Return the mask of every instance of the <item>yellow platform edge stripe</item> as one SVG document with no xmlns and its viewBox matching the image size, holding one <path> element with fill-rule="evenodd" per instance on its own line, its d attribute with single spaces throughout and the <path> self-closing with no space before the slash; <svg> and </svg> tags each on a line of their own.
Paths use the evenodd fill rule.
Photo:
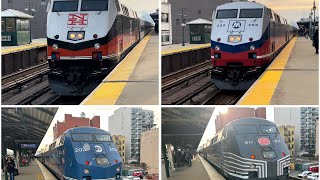
<svg viewBox="0 0 320 180">
<path fill-rule="evenodd" d="M 280 80 L 286 65 L 289 59 L 296 41 L 298 37 L 294 37 L 276 58 L 273 62 L 266 70 L 266 71 L 253 85 L 240 100 L 237 104 L 240 105 L 269 105 L 274 94 L 276 88 Z"/>
<path fill-rule="evenodd" d="M 3 51 L 1 48 L 1 55 L 4 55 L 14 53 L 16 52 L 28 50 L 41 47 L 47 46 L 47 43 L 41 43 L 39 44 L 33 44 L 25 45 L 14 48 L 4 49 Z"/>
<path fill-rule="evenodd" d="M 164 56 L 178 53 L 190 51 L 195 50 L 206 48 L 211 46 L 210 42 L 209 44 L 208 42 L 207 44 L 198 46 L 191 47 L 178 49 L 177 50 L 165 51 L 161 52 L 161 56 Z"/>
<path fill-rule="evenodd" d="M 154 32 L 150 32 L 146 37 L 142 39 L 140 43 L 135 46 L 131 51 L 117 66 L 103 81 L 121 81 L 123 82 L 105 82 L 100 84 L 80 105 L 114 105 L 121 94 L 123 90 L 127 83 L 123 81 L 128 81 L 134 69 L 144 50 L 153 33 Z"/>
</svg>

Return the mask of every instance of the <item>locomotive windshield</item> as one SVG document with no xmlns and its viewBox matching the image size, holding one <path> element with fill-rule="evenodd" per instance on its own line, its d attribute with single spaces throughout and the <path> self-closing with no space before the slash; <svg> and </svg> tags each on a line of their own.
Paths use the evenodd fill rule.
<svg viewBox="0 0 320 180">
<path fill-rule="evenodd" d="M 236 9 L 228 9 L 226 10 L 218 10 L 217 12 L 216 19 L 226 19 L 233 18 L 237 18 L 238 10 Z"/>
<path fill-rule="evenodd" d="M 52 12 L 64 12 L 77 11 L 78 9 L 78 0 L 74 0 L 70 1 L 54 1 L 53 4 Z"/>
<path fill-rule="evenodd" d="M 263 9 L 259 8 L 261 9 L 241 9 L 240 12 L 240 16 L 238 17 L 243 18 L 262 18 Z"/>
<path fill-rule="evenodd" d="M 110 135 L 104 134 L 96 134 L 94 135 L 97 141 L 100 142 L 110 142 L 111 140 L 111 139 Z"/>
<path fill-rule="evenodd" d="M 258 131 L 256 126 L 254 125 L 238 125 L 240 126 L 235 126 L 235 130 L 237 134 L 258 134 Z"/>
<path fill-rule="evenodd" d="M 260 129 L 262 133 L 271 134 L 277 134 L 278 132 L 276 126 L 268 125 L 269 126 L 266 125 L 264 126 L 260 126 Z"/>
<path fill-rule="evenodd" d="M 82 0 L 81 11 L 104 11 L 108 10 L 108 0 Z"/>
<path fill-rule="evenodd" d="M 92 142 L 93 140 L 92 136 L 91 134 L 87 134 L 83 133 L 84 134 L 72 134 L 72 140 L 75 142 Z"/>
</svg>

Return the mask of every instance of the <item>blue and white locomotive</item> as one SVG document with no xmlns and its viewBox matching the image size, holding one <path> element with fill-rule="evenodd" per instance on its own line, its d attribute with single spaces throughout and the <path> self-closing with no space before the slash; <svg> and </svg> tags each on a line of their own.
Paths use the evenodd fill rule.
<svg viewBox="0 0 320 180">
<path fill-rule="evenodd" d="M 110 133 L 102 129 L 90 127 L 76 127 L 68 130 L 51 144 L 48 151 L 39 156 L 40 161 L 52 172 L 60 179 L 71 179 L 92 180 L 97 179 L 120 178 L 122 166 L 120 155 L 115 145 L 112 141 Z"/>
<path fill-rule="evenodd" d="M 264 119 L 256 118 L 241 118 L 243 119 L 236 120 L 229 123 L 215 135 L 208 146 L 199 151 L 201 156 L 202 156 L 210 163 L 223 175 L 229 180 L 247 179 L 284 180 L 288 179 L 290 162 L 290 156 L 288 148 L 274 123 Z"/>
</svg>

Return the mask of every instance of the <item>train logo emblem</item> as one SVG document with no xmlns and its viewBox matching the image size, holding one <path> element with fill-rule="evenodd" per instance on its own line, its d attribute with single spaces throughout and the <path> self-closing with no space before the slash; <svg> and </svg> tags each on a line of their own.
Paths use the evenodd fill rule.
<svg viewBox="0 0 320 180">
<path fill-rule="evenodd" d="M 95 146 L 94 147 L 96 152 L 102 152 L 102 150 L 101 146 L 97 145 Z"/>
<path fill-rule="evenodd" d="M 267 146 L 271 144 L 269 143 L 271 143 L 269 139 L 264 137 L 262 137 L 258 139 L 258 143 L 263 146 Z"/>
<path fill-rule="evenodd" d="M 234 29 L 237 29 L 241 27 L 241 22 L 239 21 L 237 21 L 233 23 L 232 26 Z"/>
<path fill-rule="evenodd" d="M 83 27 L 87 27 L 88 23 L 88 14 L 83 14 L 77 13 L 75 14 L 69 14 L 68 17 L 68 27 L 78 27 L 82 28 Z"/>
</svg>

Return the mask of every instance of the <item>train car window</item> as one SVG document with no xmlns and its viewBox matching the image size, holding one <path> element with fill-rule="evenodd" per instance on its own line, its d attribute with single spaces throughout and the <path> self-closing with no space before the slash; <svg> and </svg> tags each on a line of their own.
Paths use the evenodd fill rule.
<svg viewBox="0 0 320 180">
<path fill-rule="evenodd" d="M 81 9 L 81 11 L 107 11 L 108 9 L 108 0 L 82 0 Z"/>
<path fill-rule="evenodd" d="M 216 19 L 226 19 L 233 18 L 237 18 L 238 10 L 239 9 L 228 9 L 226 10 L 218 10 L 217 12 Z"/>
<path fill-rule="evenodd" d="M 111 142 L 111 138 L 110 135 L 106 134 L 94 134 L 95 137 L 98 142 Z"/>
<path fill-rule="evenodd" d="M 93 138 L 91 134 L 86 134 L 82 133 L 84 134 L 73 134 L 71 135 L 72 137 L 73 142 L 93 142 Z"/>
<path fill-rule="evenodd" d="M 256 126 L 254 125 L 237 125 L 239 126 L 235 126 L 235 130 L 237 134 L 258 134 L 258 130 Z"/>
<path fill-rule="evenodd" d="M 263 11 L 262 7 L 261 9 L 241 9 L 240 12 L 239 18 L 262 18 Z"/>
<path fill-rule="evenodd" d="M 273 134 L 277 134 L 278 132 L 276 126 L 270 125 L 262 125 L 264 126 L 260 126 L 260 129 L 261 133 Z"/>
<path fill-rule="evenodd" d="M 78 0 L 75 0 L 71 1 L 54 1 L 53 4 L 52 12 L 64 12 L 77 11 L 78 9 Z"/>
</svg>

